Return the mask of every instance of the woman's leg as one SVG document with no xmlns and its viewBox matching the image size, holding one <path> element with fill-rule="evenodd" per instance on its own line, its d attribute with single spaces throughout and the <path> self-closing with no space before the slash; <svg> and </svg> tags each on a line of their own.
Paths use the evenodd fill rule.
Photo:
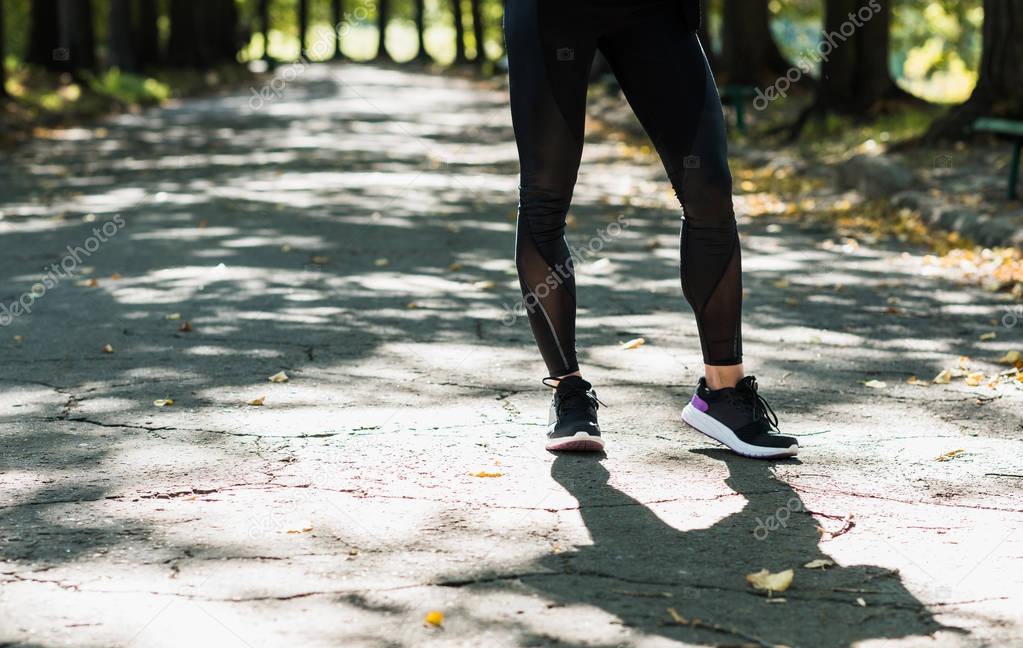
<svg viewBox="0 0 1023 648">
<path fill-rule="evenodd" d="M 628 99 L 658 151 L 683 210 L 680 244 L 682 288 L 696 316 L 707 377 L 713 388 L 734 386 L 742 376 L 741 321 L 742 295 L 740 249 L 731 197 L 732 181 L 728 165 L 725 125 L 719 95 L 710 69 L 695 32 L 687 31 L 673 3 L 665 3 L 663 11 L 638 19 L 600 39 L 600 43 Z"/>
<path fill-rule="evenodd" d="M 570 250 L 563 233 L 582 154 L 587 76 L 595 49 L 595 40 L 584 37 L 579 12 L 572 16 L 575 3 L 568 0 L 508 0 L 505 18 L 512 114 L 521 167 L 515 257 L 525 307 L 532 331 L 551 376 L 560 377 L 579 372 L 575 344 L 576 289 Z"/>
<path fill-rule="evenodd" d="M 717 89 L 696 34 L 687 30 L 676 3 L 666 1 L 621 27 L 612 29 L 599 41 L 632 106 L 658 150 L 683 209 L 680 250 L 683 291 L 697 317 L 707 378 L 700 381 L 692 399 L 682 411 L 683 421 L 742 455 L 761 458 L 789 457 L 798 453 L 798 440 L 777 434 L 777 416 L 759 393 L 755 378 L 742 376 L 741 330 L 741 270 L 739 241 L 731 198 L 731 176 L 728 167 L 724 121 Z"/>
</svg>

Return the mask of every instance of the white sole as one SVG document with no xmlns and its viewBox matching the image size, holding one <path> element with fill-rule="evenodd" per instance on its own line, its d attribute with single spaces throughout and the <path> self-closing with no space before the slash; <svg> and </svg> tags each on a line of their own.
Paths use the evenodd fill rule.
<svg viewBox="0 0 1023 648">
<path fill-rule="evenodd" d="M 604 447 L 604 440 L 599 436 L 594 436 L 584 431 L 580 431 L 575 433 L 572 437 L 564 437 L 553 440 L 549 440 L 544 449 L 550 451 L 601 451 Z"/>
<path fill-rule="evenodd" d="M 707 414 L 699 410 L 690 403 L 684 407 L 682 414 L 682 420 L 701 433 L 723 444 L 736 453 L 747 457 L 764 459 L 790 457 L 798 455 L 798 445 L 793 445 L 787 448 L 768 448 L 751 445 L 738 438 L 731 429 Z"/>
</svg>

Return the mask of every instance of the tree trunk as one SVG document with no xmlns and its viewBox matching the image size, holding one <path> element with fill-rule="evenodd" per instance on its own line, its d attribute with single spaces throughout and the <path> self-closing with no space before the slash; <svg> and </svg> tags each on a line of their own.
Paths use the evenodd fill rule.
<svg viewBox="0 0 1023 648">
<path fill-rule="evenodd" d="M 144 69 L 160 63 L 160 41 L 158 25 L 160 14 L 157 0 L 136 0 L 137 5 L 136 10 L 138 34 L 136 47 L 139 59 L 139 65 Z"/>
<path fill-rule="evenodd" d="M 343 0 L 332 0 L 334 36 L 335 36 L 335 47 L 333 57 L 336 61 L 345 58 L 341 48 L 342 40 L 342 34 L 346 28 L 344 21 L 344 15 Z"/>
<path fill-rule="evenodd" d="M 249 38 L 241 38 L 239 29 L 238 10 L 235 0 L 217 0 L 213 6 L 215 10 L 215 18 L 211 23 L 214 28 L 210 33 L 211 44 L 214 51 L 214 60 L 218 63 L 229 62 L 237 62 L 237 55 L 243 40 L 247 42 Z"/>
<path fill-rule="evenodd" d="M 465 46 L 465 35 L 463 15 L 463 10 L 461 0 L 452 0 L 453 16 L 454 20 L 456 47 L 455 64 L 463 64 L 468 62 Z"/>
<path fill-rule="evenodd" d="M 712 68 L 717 68 L 716 56 L 714 52 L 712 37 L 710 30 L 710 0 L 700 0 L 700 14 L 702 18 L 698 32 L 698 36 L 704 50 L 707 58 Z"/>
<path fill-rule="evenodd" d="M 5 29 L 4 10 L 4 2 L 0 0 L 0 98 L 5 98 L 9 95 L 6 90 L 6 71 L 4 62 L 6 55 Z"/>
<path fill-rule="evenodd" d="M 59 25 L 57 0 L 32 0 L 30 11 L 29 42 L 26 57 L 26 62 L 40 65 L 50 69 L 59 69 L 64 61 L 58 61 L 56 56 L 59 45 Z"/>
<path fill-rule="evenodd" d="M 377 0 L 377 14 L 378 44 L 377 53 L 375 57 L 376 61 L 382 61 L 391 62 L 393 59 L 387 50 L 386 43 L 386 30 L 390 17 L 391 5 L 390 0 Z"/>
<path fill-rule="evenodd" d="M 205 4 L 201 7 L 193 0 L 170 0 L 169 10 L 170 34 L 167 49 L 167 64 L 180 67 L 207 68 L 212 62 L 213 56 L 208 42 L 205 17 L 200 14 L 209 5 Z"/>
<path fill-rule="evenodd" d="M 1018 119 L 1023 119 L 1023 23 L 1023 0 L 984 0 L 983 44 L 977 84 L 969 99 L 932 125 L 924 139 L 931 140 L 960 137 L 966 134 L 975 119 L 982 116 L 996 116 Z"/>
<path fill-rule="evenodd" d="M 299 58 L 303 59 L 307 57 L 306 45 L 306 41 L 308 29 L 308 0 L 298 0 L 298 27 L 299 49 Z"/>
<path fill-rule="evenodd" d="M 891 75 L 889 65 L 889 34 L 891 15 L 891 0 L 871 0 L 865 4 L 857 0 L 828 0 L 825 8 L 824 35 L 818 50 L 823 58 L 817 100 L 818 106 L 821 110 L 860 115 L 874 111 L 883 100 L 902 95 Z"/>
<path fill-rule="evenodd" d="M 781 54 L 770 31 L 770 21 L 769 0 L 724 0 L 722 12 L 722 73 L 729 83 L 751 85 L 769 84 L 789 70 L 792 66 Z M 703 23 L 707 23 L 706 14 Z"/>
<path fill-rule="evenodd" d="M 415 60 L 422 62 L 431 62 L 432 59 L 425 47 L 425 0 L 415 0 L 414 5 L 416 32 L 417 30 L 417 53 Z"/>
<path fill-rule="evenodd" d="M 91 0 L 58 0 L 59 28 L 59 46 L 54 58 L 61 59 L 62 68 L 73 73 L 95 69 L 95 41 L 92 5 Z"/>
<path fill-rule="evenodd" d="M 271 63 L 272 59 L 269 53 L 270 12 L 269 11 L 269 0 L 258 0 L 258 7 L 257 7 L 259 22 L 259 27 L 262 38 L 263 47 L 262 54 L 262 60 Z"/>
<path fill-rule="evenodd" d="M 109 0 L 108 15 L 108 67 L 117 68 L 123 71 L 138 72 L 140 68 L 133 19 L 132 0 Z"/>
<path fill-rule="evenodd" d="M 485 41 L 485 32 L 483 24 L 481 6 L 481 0 L 471 0 L 471 14 L 473 26 L 473 33 L 475 44 L 475 55 L 473 61 L 477 66 L 481 66 L 486 62 Z"/>
</svg>

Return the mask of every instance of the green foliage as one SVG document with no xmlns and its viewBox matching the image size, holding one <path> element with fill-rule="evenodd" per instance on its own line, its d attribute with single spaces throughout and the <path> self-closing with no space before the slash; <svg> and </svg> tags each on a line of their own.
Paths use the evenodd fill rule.
<svg viewBox="0 0 1023 648">
<path fill-rule="evenodd" d="M 88 83 L 90 90 L 95 93 L 126 105 L 144 105 L 162 102 L 170 97 L 171 89 L 168 85 L 154 78 L 125 73 L 117 69 L 112 69 L 100 75 L 87 75 Z"/>
</svg>

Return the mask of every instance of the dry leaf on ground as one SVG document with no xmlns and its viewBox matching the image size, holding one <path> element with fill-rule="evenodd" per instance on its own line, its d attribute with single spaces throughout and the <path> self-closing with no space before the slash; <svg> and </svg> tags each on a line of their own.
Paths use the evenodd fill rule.
<svg viewBox="0 0 1023 648">
<path fill-rule="evenodd" d="M 153 401 L 154 406 L 161 407 L 167 407 L 173 405 L 174 401 L 173 399 L 158 399 Z"/>
<path fill-rule="evenodd" d="M 883 389 L 887 388 L 887 383 L 883 381 L 875 380 L 871 380 L 863 383 L 865 387 L 876 389 Z"/>
<path fill-rule="evenodd" d="M 263 406 L 265 401 L 266 395 L 253 399 L 247 402 L 248 405 L 255 406 Z"/>
<path fill-rule="evenodd" d="M 443 625 L 444 620 L 444 616 L 443 612 L 434 610 L 427 613 L 424 618 L 424 622 L 430 626 L 439 627 Z"/>
<path fill-rule="evenodd" d="M 747 575 L 746 579 L 756 590 L 764 590 L 770 592 L 781 592 L 786 590 L 791 584 L 794 577 L 794 571 L 789 569 L 776 573 L 772 573 L 765 569 Z"/>
<path fill-rule="evenodd" d="M 645 338 L 640 337 L 628 341 L 622 344 L 622 350 L 629 350 L 639 348 L 645 344 Z"/>
<path fill-rule="evenodd" d="M 971 373 L 966 377 L 965 382 L 968 386 L 979 386 L 984 380 L 984 376 L 983 372 L 975 372 Z"/>
<path fill-rule="evenodd" d="M 269 377 L 268 380 L 275 383 L 281 383 L 289 381 L 289 377 L 283 370 Z"/>
<path fill-rule="evenodd" d="M 933 380 L 933 383 L 938 384 L 950 384 L 952 377 L 952 373 L 950 369 L 945 369 L 938 374 Z"/>
<path fill-rule="evenodd" d="M 944 462 L 949 461 L 965 453 L 965 449 L 955 449 L 939 456 L 934 460 Z"/>
<path fill-rule="evenodd" d="M 112 345 L 110 344 L 106 344 L 101 349 L 103 353 L 105 353 L 109 354 L 114 353 L 114 349 Z"/>
<path fill-rule="evenodd" d="M 835 565 L 834 561 L 827 559 L 816 559 L 803 565 L 804 568 L 810 569 L 821 568 L 821 569 Z"/>
<path fill-rule="evenodd" d="M 1013 366 L 1022 361 L 1023 361 L 1023 354 L 1015 350 L 1006 352 L 998 361 L 1001 364 L 1009 365 Z"/>
<path fill-rule="evenodd" d="M 482 478 L 494 478 L 503 476 L 503 473 L 499 472 L 479 471 L 474 473 L 470 473 L 471 476 Z"/>
</svg>

